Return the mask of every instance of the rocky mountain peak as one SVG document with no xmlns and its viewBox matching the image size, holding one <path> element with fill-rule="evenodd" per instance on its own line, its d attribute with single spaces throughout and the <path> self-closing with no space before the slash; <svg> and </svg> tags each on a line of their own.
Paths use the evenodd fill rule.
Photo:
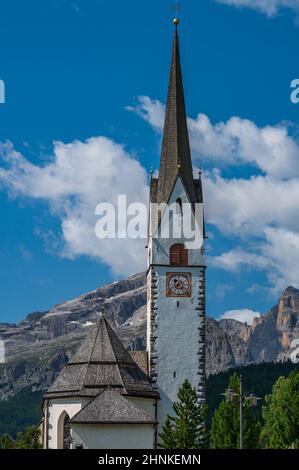
<svg viewBox="0 0 299 470">
<path fill-rule="evenodd" d="M 288 286 L 282 294 L 279 300 L 279 313 L 281 313 L 287 309 L 291 309 L 291 310 L 295 311 L 299 310 L 299 290 L 293 287 L 294 286 Z"/>
<path fill-rule="evenodd" d="M 299 327 L 299 290 L 293 287 L 294 286 L 289 286 L 282 294 L 279 300 L 278 305 L 278 309 L 276 323 L 276 329 L 279 333 L 278 341 L 283 350 L 281 355 L 284 356 L 291 343 L 294 338 L 294 332 L 296 337 Z"/>
<path fill-rule="evenodd" d="M 292 286 L 288 286 L 284 291 L 282 294 L 282 296 L 287 295 L 292 295 L 294 296 L 299 295 L 299 290 L 296 288 Z"/>
<path fill-rule="evenodd" d="M 0 324 L 0 337 L 5 343 L 8 363 L 4 366 L 4 374 L 0 375 L 0 400 L 13 395 L 23 388 L 31 386 L 36 390 L 48 388 L 67 360 L 78 347 L 98 318 L 97 313 L 103 305 L 106 317 L 126 346 L 130 349 L 145 349 L 146 321 L 146 275 L 142 273 L 123 280 L 113 282 L 61 304 L 46 312 L 37 312 L 27 315 L 26 319 L 17 324 Z M 212 374 L 228 368 L 253 363 L 281 361 L 289 358 L 291 340 L 299 337 L 299 290 L 289 286 L 282 294 L 277 304 L 266 314 L 254 319 L 252 326 L 232 319 L 223 319 L 219 321 L 213 318 L 207 318 L 206 345 L 207 375 Z"/>
</svg>

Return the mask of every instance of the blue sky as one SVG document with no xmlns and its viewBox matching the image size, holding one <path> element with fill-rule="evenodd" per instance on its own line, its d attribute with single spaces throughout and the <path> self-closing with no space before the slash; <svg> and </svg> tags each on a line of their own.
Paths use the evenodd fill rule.
<svg viewBox="0 0 299 470">
<path fill-rule="evenodd" d="M 146 199 L 149 168 L 158 168 L 163 108 L 166 97 L 173 29 L 173 0 L 131 0 L 127 2 L 95 0 L 6 0 L 0 4 L 0 77 L 6 85 L 6 103 L 0 105 L 0 322 L 19 321 L 29 312 L 48 309 L 56 304 L 143 268 L 144 246 L 101 246 L 94 236 L 94 208 L 99 199 L 113 199 L 117 190 L 127 191 L 131 198 Z M 209 239 L 207 249 L 208 274 L 207 285 L 207 313 L 217 317 L 231 310 L 249 309 L 255 312 L 264 312 L 275 303 L 281 291 L 290 284 L 299 287 L 299 224 L 298 220 L 299 168 L 298 121 L 299 107 L 290 102 L 290 82 L 299 76 L 297 2 L 273 0 L 248 2 L 240 0 L 186 0 L 181 2 L 180 39 L 186 98 L 195 166 L 204 168 Z"/>
</svg>

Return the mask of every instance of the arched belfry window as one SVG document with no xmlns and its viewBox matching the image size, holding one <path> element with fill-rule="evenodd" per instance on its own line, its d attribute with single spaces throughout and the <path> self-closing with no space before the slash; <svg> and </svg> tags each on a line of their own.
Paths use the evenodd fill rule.
<svg viewBox="0 0 299 470">
<path fill-rule="evenodd" d="M 58 442 L 57 442 L 59 450 L 60 449 L 70 449 L 71 441 L 70 420 L 69 414 L 64 411 L 63 412 L 59 418 L 57 426 L 57 430 L 58 434 L 57 438 Z"/>
<path fill-rule="evenodd" d="M 182 199 L 180 198 L 179 197 L 176 201 L 176 214 L 179 214 L 181 217 L 183 214 L 183 210 Z"/>
<path fill-rule="evenodd" d="M 171 246 L 170 251 L 170 265 L 175 266 L 188 266 L 188 251 L 183 244 L 175 244 Z"/>
</svg>

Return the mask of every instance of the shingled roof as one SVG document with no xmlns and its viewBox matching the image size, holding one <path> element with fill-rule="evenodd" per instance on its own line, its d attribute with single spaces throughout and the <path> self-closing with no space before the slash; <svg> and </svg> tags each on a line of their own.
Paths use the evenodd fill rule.
<svg viewBox="0 0 299 470">
<path fill-rule="evenodd" d="M 159 179 L 152 178 L 151 185 L 151 202 L 164 203 L 168 203 L 170 197 L 174 187 L 177 177 L 180 176 L 182 180 L 191 203 L 202 202 L 200 198 L 201 190 L 195 187 L 195 182 L 193 177 L 193 173 L 189 139 L 183 85 L 180 58 L 179 39 L 176 25 L 174 35 L 171 69 L 170 73 L 164 130 L 160 162 Z"/>
<path fill-rule="evenodd" d="M 46 393 L 45 398 L 55 397 L 76 396 L 86 396 L 93 397 L 98 395 L 103 389 L 108 387 L 117 388 L 121 393 L 125 395 L 145 397 L 157 397 L 157 392 L 155 392 L 150 383 L 147 375 L 140 369 L 122 343 L 105 318 L 102 316 L 95 327 L 86 339 L 81 346 L 61 372 L 53 384 Z"/>
<path fill-rule="evenodd" d="M 107 388 L 75 415 L 71 420 L 71 424 L 151 424 L 153 425 L 157 423 L 151 416 L 141 409 L 137 408 L 131 401 L 121 395 L 117 389 Z"/>
</svg>

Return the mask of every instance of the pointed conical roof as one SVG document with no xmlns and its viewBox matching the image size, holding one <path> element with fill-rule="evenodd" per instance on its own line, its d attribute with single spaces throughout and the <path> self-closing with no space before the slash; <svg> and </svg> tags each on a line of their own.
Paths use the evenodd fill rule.
<svg viewBox="0 0 299 470">
<path fill-rule="evenodd" d="M 131 356 L 107 321 L 104 316 L 101 316 L 96 326 L 90 334 L 90 335 L 70 360 L 69 364 L 90 363 L 113 363 L 122 362 L 120 363 L 132 362 Z"/>
<path fill-rule="evenodd" d="M 148 377 L 138 366 L 134 361 L 118 337 L 105 318 L 102 316 L 95 327 L 68 363 L 61 372 L 53 384 L 46 393 L 46 397 L 55 396 L 96 396 L 105 388 L 110 386 L 119 389 L 121 393 L 134 396 L 157 396 L 150 383 Z"/>
<path fill-rule="evenodd" d="M 173 46 L 168 92 L 162 147 L 161 154 L 159 176 L 158 180 L 152 179 L 151 186 L 151 202 L 168 203 L 172 191 L 177 177 L 181 176 L 183 182 L 191 203 L 200 202 L 194 182 L 188 130 L 181 68 L 180 57 L 179 38 L 176 24 L 175 28 Z"/>
</svg>

